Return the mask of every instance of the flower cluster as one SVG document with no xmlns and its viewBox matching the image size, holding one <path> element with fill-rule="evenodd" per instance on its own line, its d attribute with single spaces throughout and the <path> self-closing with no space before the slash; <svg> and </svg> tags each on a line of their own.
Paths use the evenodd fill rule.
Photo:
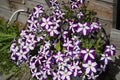
<svg viewBox="0 0 120 80">
<path fill-rule="evenodd" d="M 30 69 L 32 76 L 39 80 L 46 80 L 47 78 L 51 78 L 54 80 L 70 80 L 72 76 L 73 77 L 82 76 L 87 79 L 92 80 L 96 79 L 101 71 L 104 71 L 108 63 L 108 62 L 112 60 L 110 57 L 114 55 L 115 55 L 115 46 L 110 44 L 108 44 L 104 47 L 105 43 L 106 45 L 106 40 L 99 39 L 101 35 L 100 36 L 101 28 L 102 28 L 97 20 L 85 20 L 86 14 L 83 10 L 83 13 L 81 8 L 81 10 L 76 12 L 74 10 L 78 9 L 80 4 L 84 4 L 84 0 L 77 0 L 75 1 L 69 0 L 70 7 L 66 5 L 69 9 L 72 9 L 72 13 L 68 13 L 68 9 L 63 10 L 61 6 L 57 1 L 58 0 L 51 0 L 50 2 L 52 6 L 52 11 L 49 15 L 44 13 L 45 10 L 44 10 L 43 6 L 39 5 L 38 5 L 34 8 L 32 13 L 30 15 L 28 20 L 28 24 L 26 29 L 21 31 L 19 37 L 15 38 L 12 44 L 10 49 L 11 53 L 11 59 L 19 66 L 22 62 L 26 62 L 28 65 Z M 75 15 L 74 17 L 71 15 Z M 70 15 L 72 16 L 67 16 Z"/>
</svg>

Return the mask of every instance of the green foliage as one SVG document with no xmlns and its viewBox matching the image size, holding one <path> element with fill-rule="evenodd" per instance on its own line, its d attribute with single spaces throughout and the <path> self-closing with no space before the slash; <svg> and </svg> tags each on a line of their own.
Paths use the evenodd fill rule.
<svg viewBox="0 0 120 80">
<path fill-rule="evenodd" d="M 10 49 L 9 51 L 11 43 L 13 39 L 17 36 L 17 34 L 19 31 L 17 27 L 18 26 L 15 26 L 12 24 L 7 27 L 7 25 L 5 21 L 6 20 L 4 20 L 0 18 L 0 72 L 3 73 L 7 74 L 11 72 L 16 72 L 18 69 L 18 67 L 11 61 L 10 56 Z"/>
<path fill-rule="evenodd" d="M 59 42 L 56 44 L 55 49 L 58 51 L 62 50 L 61 49 L 61 43 L 59 39 Z"/>
</svg>

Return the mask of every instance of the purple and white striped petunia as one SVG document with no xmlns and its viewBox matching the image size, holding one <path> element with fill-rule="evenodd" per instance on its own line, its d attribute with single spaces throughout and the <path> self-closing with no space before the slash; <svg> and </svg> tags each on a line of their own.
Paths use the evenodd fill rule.
<svg viewBox="0 0 120 80">
<path fill-rule="evenodd" d="M 34 69 L 32 69 L 30 70 L 32 74 L 32 77 L 34 77 L 39 80 L 42 73 L 36 68 Z"/>
<path fill-rule="evenodd" d="M 82 64 L 83 68 L 85 68 L 85 73 L 87 74 L 92 73 L 96 73 L 97 71 L 96 66 L 97 68 L 97 63 L 96 62 L 92 62 L 90 59 L 87 63 Z"/>
<path fill-rule="evenodd" d="M 40 23 L 42 28 L 45 29 L 49 29 L 50 26 L 53 25 L 52 18 L 48 17 L 42 17 L 42 18 Z"/>
<path fill-rule="evenodd" d="M 60 19 L 58 18 L 64 18 L 62 17 L 66 14 L 61 10 L 60 9 L 56 9 L 51 13 L 56 16 L 56 18 Z"/>
<path fill-rule="evenodd" d="M 39 5 L 35 5 L 37 6 L 33 8 L 33 14 L 36 18 L 40 18 L 38 17 L 43 13 L 44 9 L 43 6 Z"/>
<path fill-rule="evenodd" d="M 77 32 L 85 36 L 85 35 L 89 34 L 89 33 L 91 30 L 89 26 L 89 23 L 87 22 L 83 24 L 79 23 L 78 24 L 78 28 Z"/>
<path fill-rule="evenodd" d="M 79 12 L 77 15 L 78 18 L 80 19 L 85 15 L 81 12 Z"/>
<path fill-rule="evenodd" d="M 60 33 L 58 37 L 58 39 L 65 40 L 66 39 L 68 35 L 68 31 L 67 31 L 63 29 L 62 30 L 61 28 Z"/>
<path fill-rule="evenodd" d="M 61 52 L 57 52 L 54 56 L 54 57 L 57 63 L 58 62 L 59 62 L 63 61 L 64 55 L 65 54 Z"/>
<path fill-rule="evenodd" d="M 50 36 L 54 36 L 59 34 L 59 30 L 58 29 L 59 27 L 53 25 L 49 27 L 47 31 L 48 31 L 49 35 Z"/>
<path fill-rule="evenodd" d="M 84 3 L 85 0 L 77 0 L 77 2 L 81 4 Z"/>
<path fill-rule="evenodd" d="M 64 41 L 63 46 L 68 50 L 73 49 L 74 45 L 73 46 L 73 41 L 68 38 Z"/>
<path fill-rule="evenodd" d="M 109 54 L 101 54 L 101 59 L 100 60 L 104 62 L 105 65 L 107 65 L 109 61 L 113 60 L 111 59 L 112 58 L 107 55 Z"/>
<path fill-rule="evenodd" d="M 96 75 L 93 73 L 89 74 L 86 75 L 89 80 L 96 80 L 96 78 L 100 75 Z"/>
<path fill-rule="evenodd" d="M 77 32 L 77 30 L 78 26 L 76 21 L 75 20 L 73 21 L 69 21 L 69 28 L 72 32 L 73 33 Z"/>
<path fill-rule="evenodd" d="M 37 30 L 39 23 L 37 18 L 32 15 L 31 15 L 28 20 L 27 23 L 28 29 L 31 31 L 37 31 Z"/>
<path fill-rule="evenodd" d="M 53 80 L 61 80 L 61 78 L 60 71 L 53 71 L 52 75 L 53 73 Z"/>
<path fill-rule="evenodd" d="M 97 22 L 92 22 L 92 25 L 91 23 L 90 27 L 92 31 L 99 29 L 100 29 L 100 24 Z"/>
<path fill-rule="evenodd" d="M 78 76 L 83 72 L 81 70 L 79 61 L 74 61 L 73 60 L 72 65 L 70 69 L 71 71 L 72 69 L 72 73 L 74 77 Z"/>
<path fill-rule="evenodd" d="M 16 64 L 16 62 L 18 58 L 19 57 L 15 54 L 19 51 L 19 46 L 18 48 L 17 44 L 15 39 L 14 41 L 11 45 L 10 50 L 11 54 L 11 58 Z"/>
<path fill-rule="evenodd" d="M 105 53 L 109 55 L 107 56 L 111 56 L 115 55 L 116 51 L 116 46 L 114 45 L 106 45 L 105 48 Z"/>
<path fill-rule="evenodd" d="M 36 62 L 35 64 L 36 60 L 37 57 L 36 56 L 32 56 L 30 59 L 29 64 L 29 68 L 32 70 L 36 68 L 36 64 L 35 66 Z"/>
<path fill-rule="evenodd" d="M 72 2 L 71 5 L 72 10 L 73 9 L 77 9 L 79 7 L 77 2 Z"/>
<path fill-rule="evenodd" d="M 72 73 L 67 69 L 63 70 L 65 71 L 60 71 L 61 77 L 62 80 L 70 80 L 70 77 Z"/>
<path fill-rule="evenodd" d="M 18 61 L 23 62 L 21 61 L 26 61 L 28 59 L 28 55 L 29 55 L 27 50 L 25 49 L 20 49 L 16 54 L 18 57 Z"/>
<path fill-rule="evenodd" d="M 50 0 L 51 5 L 54 6 L 57 4 L 57 0 Z"/>
<path fill-rule="evenodd" d="M 95 50 L 91 48 L 89 49 L 83 48 L 83 50 L 82 48 L 80 52 L 82 56 L 82 58 L 85 60 L 83 61 L 91 60 L 95 59 Z"/>
<path fill-rule="evenodd" d="M 57 17 L 53 17 L 53 24 L 57 27 L 61 26 L 60 25 L 61 20 L 56 18 Z"/>
<path fill-rule="evenodd" d="M 58 62 L 58 70 L 65 70 L 66 68 L 67 66 L 68 68 L 68 61 L 71 59 L 67 58 L 64 58 L 63 62 Z"/>
</svg>

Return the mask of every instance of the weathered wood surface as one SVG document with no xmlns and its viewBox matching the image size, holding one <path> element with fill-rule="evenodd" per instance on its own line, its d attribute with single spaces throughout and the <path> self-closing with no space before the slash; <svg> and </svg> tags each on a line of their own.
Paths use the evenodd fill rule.
<svg viewBox="0 0 120 80">
<path fill-rule="evenodd" d="M 111 44 L 114 44 L 116 46 L 117 50 L 117 52 L 115 53 L 117 53 L 113 58 L 114 62 L 110 65 L 109 73 L 110 75 L 113 79 L 110 80 L 120 80 L 120 30 L 112 29 L 111 32 L 110 41 L 111 39 Z"/>
<path fill-rule="evenodd" d="M 105 20 L 112 21 L 113 17 L 112 19 L 113 13 L 113 5 L 112 5 L 108 3 L 106 3 L 100 0 L 99 1 L 95 0 L 90 0 L 89 3 L 90 1 L 89 6 L 88 8 L 96 12 L 97 12 L 97 16 L 102 19 Z"/>
<path fill-rule="evenodd" d="M 1 4 L 0 2 L 0 8 L 5 9 L 4 11 L 2 10 L 0 10 L 0 16 L 3 16 L 7 18 L 8 20 L 9 18 L 10 17 L 6 15 L 6 10 L 7 11 L 10 11 L 10 13 L 16 10 L 23 8 L 23 9 L 27 9 L 27 8 L 31 9 L 37 4 L 43 4 L 45 8 L 48 8 L 47 3 L 46 4 L 45 0 L 25 0 L 25 4 L 22 3 L 22 0 L 0 0 Z M 112 18 L 113 20 L 112 16 L 113 12 L 113 0 L 87 0 L 90 1 L 89 5 L 89 9 L 94 10 L 96 13 L 97 11 L 97 17 L 99 17 L 101 19 L 109 21 L 113 21 Z M 66 0 L 62 0 L 64 1 Z M 4 12 L 5 14 L 3 14 Z"/>
<path fill-rule="evenodd" d="M 35 7 L 38 3 L 39 4 L 43 5 L 46 10 L 48 7 L 46 2 L 44 1 L 46 0 L 25 0 L 25 4 L 22 3 L 23 0 L 0 0 L 0 16 L 1 16 L 8 20 L 11 16 L 13 12 L 14 12 L 19 9 L 23 9 L 28 10 L 26 9 L 32 10 L 34 6 Z M 28 14 L 23 13 L 18 16 L 21 16 L 17 19 L 21 22 L 24 23 L 26 23 L 26 22 L 28 15 Z M 13 20 L 13 22 L 16 18 L 16 15 Z"/>
<path fill-rule="evenodd" d="M 112 29 L 111 34 L 111 43 L 113 43 L 117 46 L 117 50 L 120 50 L 120 30 L 114 29 Z"/>
</svg>

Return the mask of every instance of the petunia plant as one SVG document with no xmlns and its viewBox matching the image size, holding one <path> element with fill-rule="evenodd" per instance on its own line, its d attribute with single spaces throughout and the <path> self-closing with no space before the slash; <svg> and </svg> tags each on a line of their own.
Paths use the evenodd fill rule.
<svg viewBox="0 0 120 80">
<path fill-rule="evenodd" d="M 13 42 L 12 42 L 10 50 L 11 52 L 11 58 L 13 62 L 20 66 L 24 62 L 29 67 L 32 77 L 36 78 L 38 80 L 69 80 L 73 78 L 74 77 L 82 77 L 82 79 L 93 80 L 94 80 L 104 71 L 107 66 L 108 63 L 112 60 L 111 56 L 115 55 L 116 49 L 116 47 L 112 44 L 110 44 L 109 40 L 105 33 L 103 28 L 99 21 L 95 16 L 94 12 L 87 9 L 86 4 L 84 0 L 68 0 L 68 3 L 62 2 L 61 3 L 56 0 L 50 0 L 51 5 L 52 5 L 47 14 L 48 10 L 45 10 L 42 5 L 38 5 L 34 7 L 32 12 L 29 16 L 29 18 L 27 24 L 27 28 L 23 29 L 20 33 L 18 37 L 14 38 Z"/>
</svg>

